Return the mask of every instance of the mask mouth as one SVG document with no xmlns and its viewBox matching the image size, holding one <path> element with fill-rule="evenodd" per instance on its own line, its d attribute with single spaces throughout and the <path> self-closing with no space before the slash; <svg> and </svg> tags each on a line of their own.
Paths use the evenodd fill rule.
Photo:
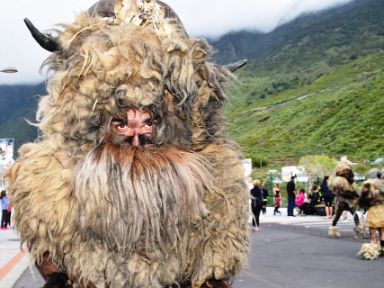
<svg viewBox="0 0 384 288">
<path fill-rule="evenodd" d="M 149 147 L 153 146 L 154 143 L 151 136 L 146 134 L 138 134 L 140 135 L 135 134 L 134 136 L 125 136 L 123 140 L 123 142 L 128 144 L 132 146 L 143 147 Z M 140 145 L 135 145 L 134 143 L 135 139 L 136 136 L 139 144 Z"/>
</svg>

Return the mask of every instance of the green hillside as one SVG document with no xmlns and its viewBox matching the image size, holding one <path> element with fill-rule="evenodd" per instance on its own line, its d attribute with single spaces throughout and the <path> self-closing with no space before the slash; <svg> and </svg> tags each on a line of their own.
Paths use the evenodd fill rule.
<svg viewBox="0 0 384 288">
<path fill-rule="evenodd" d="M 319 154 L 326 154 L 332 156 L 348 155 L 351 159 L 362 160 L 373 159 L 384 154 L 384 80 L 384 71 L 382 67 L 384 60 L 384 51 L 356 59 L 348 64 L 342 65 L 330 72 L 325 74 L 312 83 L 298 88 L 288 89 L 269 97 L 257 101 L 247 106 L 242 106 L 245 92 L 251 90 L 252 86 L 262 82 L 262 78 L 253 78 L 241 77 L 245 87 L 235 90 L 229 111 L 230 125 L 230 133 L 241 145 L 246 155 L 255 158 L 267 159 L 269 162 L 298 160 L 301 156 Z"/>
<path fill-rule="evenodd" d="M 43 83 L 36 85 L 4 85 L 0 86 L 0 138 L 15 138 L 15 151 L 24 143 L 35 140 L 37 133 L 37 129 L 29 124 L 28 125 L 27 120 L 33 122 L 35 121 L 35 113 L 37 105 L 37 102 L 39 95 L 44 95 L 45 91 Z"/>
<path fill-rule="evenodd" d="M 268 39 L 274 39 L 274 33 L 281 34 L 281 31 L 289 31 L 289 40 L 274 42 L 269 51 L 252 59 L 247 67 L 238 74 L 239 83 L 233 89 L 229 110 L 230 133 L 240 144 L 246 156 L 256 159 L 263 159 L 272 164 L 296 163 L 299 158 L 306 155 L 325 154 L 334 157 L 345 155 L 357 161 L 370 160 L 384 155 L 383 125 L 384 105 L 384 16 L 384 0 L 358 0 L 347 6 L 313 16 L 306 16 L 283 26 L 264 36 Z"/>
</svg>

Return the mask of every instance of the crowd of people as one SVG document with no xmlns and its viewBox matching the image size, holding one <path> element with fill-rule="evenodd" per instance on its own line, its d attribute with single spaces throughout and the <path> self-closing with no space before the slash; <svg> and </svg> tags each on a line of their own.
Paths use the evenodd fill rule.
<svg viewBox="0 0 384 288">
<path fill-rule="evenodd" d="M 358 214 L 356 212 L 358 208 L 363 214 L 367 214 L 364 226 L 369 229 L 370 237 L 370 242 L 363 245 L 359 253 L 363 258 L 372 260 L 384 254 L 384 183 L 381 173 L 378 173 L 375 179 L 369 179 L 363 183 L 360 189 L 354 182 L 354 175 L 351 164 L 340 162 L 331 177 L 325 176 L 320 185 L 314 185 L 311 187 L 308 196 L 304 188 L 296 189 L 295 176 L 291 177 L 286 186 L 287 206 L 287 216 L 292 217 L 296 217 L 293 209 L 297 208 L 297 215 L 324 215 L 326 219 L 332 219 L 332 226 L 329 227 L 328 236 L 334 238 L 340 237 L 340 232 L 336 226 L 341 217 L 346 217 L 345 213 L 351 213 L 355 224 L 354 230 L 358 237 L 362 237 L 363 233 Z M 260 211 L 266 207 L 268 191 L 263 184 L 264 189 L 260 189 L 260 180 L 254 180 L 252 189 L 250 190 L 252 202 L 253 221 L 252 226 L 255 231 L 260 231 Z M 281 205 L 281 192 L 279 184 L 275 184 L 273 188 L 273 195 L 274 215 L 281 215 L 279 209 Z M 377 239 L 376 234 L 380 237 Z"/>
<path fill-rule="evenodd" d="M 298 215 L 320 215 L 324 213 L 326 219 L 331 219 L 334 212 L 334 195 L 329 188 L 328 183 L 329 176 L 325 176 L 320 186 L 316 185 L 312 186 L 308 195 L 304 188 L 296 189 L 295 176 L 292 176 L 286 187 L 287 197 L 287 216 L 296 217 L 294 211 L 296 207 Z M 252 181 L 252 185 L 250 186 L 251 204 L 251 208 L 253 216 L 253 230 L 258 231 L 260 230 L 259 219 L 261 213 L 265 214 L 269 195 L 268 189 L 266 184 L 261 184 L 261 181 L 256 179 Z M 275 183 L 272 189 L 273 205 L 274 206 L 273 215 L 281 215 L 280 208 L 282 204 L 282 193 L 279 183 Z"/>
</svg>

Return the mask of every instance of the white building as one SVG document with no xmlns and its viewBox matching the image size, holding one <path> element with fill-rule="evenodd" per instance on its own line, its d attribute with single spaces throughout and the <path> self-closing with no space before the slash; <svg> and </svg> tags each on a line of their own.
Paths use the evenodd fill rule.
<svg viewBox="0 0 384 288">
<path fill-rule="evenodd" d="M 305 170 L 304 167 L 296 166 L 286 166 L 282 167 L 282 180 L 286 182 L 290 181 L 290 180 L 292 176 L 296 176 L 296 180 L 294 181 L 300 182 L 307 183 L 309 179 L 309 177 L 305 174 Z"/>
<path fill-rule="evenodd" d="M 10 167 L 14 162 L 13 156 L 14 152 L 14 139 L 12 138 L 0 138 L 0 189 L 2 190 L 6 188 L 4 178 L 3 179 L 4 170 Z"/>
</svg>

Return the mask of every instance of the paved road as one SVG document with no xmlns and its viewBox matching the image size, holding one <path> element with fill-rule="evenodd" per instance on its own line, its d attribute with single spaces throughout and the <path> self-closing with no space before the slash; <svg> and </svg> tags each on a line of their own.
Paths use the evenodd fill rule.
<svg viewBox="0 0 384 288">
<path fill-rule="evenodd" d="M 353 224 L 351 220 L 339 224 L 343 237 L 339 239 L 328 239 L 327 232 L 330 222 L 320 217 L 307 218 L 303 217 L 296 217 L 293 221 L 287 217 L 264 218 L 264 224 L 262 215 L 262 232 L 251 232 L 251 250 L 247 266 L 235 281 L 233 287 L 237 288 L 279 288 L 283 287 L 302 288 L 352 288 L 357 287 L 382 288 L 384 281 L 384 257 L 373 261 L 365 261 L 356 256 L 361 244 L 369 240 L 355 239 L 352 230 Z M 30 270 L 26 270 L 22 276 L 12 288 L 30 288 L 41 287 L 42 283 L 40 277 L 31 277 Z"/>
<path fill-rule="evenodd" d="M 330 224 L 321 219 L 313 222 L 289 224 L 265 224 L 261 232 L 252 232 L 251 237 L 252 248 L 249 258 L 249 264 L 235 282 L 233 287 L 250 288 L 260 287 L 267 288 L 287 287 L 298 288 L 352 288 L 359 287 L 382 288 L 384 284 L 384 257 L 373 261 L 362 260 L 356 255 L 362 243 L 368 240 L 355 239 L 352 230 L 352 222 L 339 224 L 343 235 L 341 239 L 331 239 L 327 237 L 327 230 Z"/>
</svg>

